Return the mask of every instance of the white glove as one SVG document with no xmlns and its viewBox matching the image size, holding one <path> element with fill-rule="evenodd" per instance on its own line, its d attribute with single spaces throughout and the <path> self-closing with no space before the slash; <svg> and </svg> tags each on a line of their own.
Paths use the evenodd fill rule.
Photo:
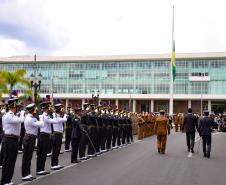
<svg viewBox="0 0 226 185">
<path fill-rule="evenodd" d="M 23 109 L 22 111 L 21 109 L 20 114 L 24 116 L 25 115 L 25 111 Z"/>
</svg>

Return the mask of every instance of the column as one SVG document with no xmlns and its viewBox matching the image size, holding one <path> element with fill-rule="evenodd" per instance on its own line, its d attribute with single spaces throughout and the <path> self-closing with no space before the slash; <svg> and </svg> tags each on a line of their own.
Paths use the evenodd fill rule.
<svg viewBox="0 0 226 185">
<path fill-rule="evenodd" d="M 208 110 L 210 114 L 211 112 L 211 100 L 208 100 Z"/>
<path fill-rule="evenodd" d="M 151 107 L 150 108 L 151 112 L 154 112 L 154 100 L 151 100 Z"/>
<path fill-rule="evenodd" d="M 101 99 L 99 97 L 98 102 L 98 107 L 100 105 Z"/>
<path fill-rule="evenodd" d="M 133 99 L 133 106 L 132 111 L 135 112 L 136 112 L 136 101 L 137 100 Z"/>
<path fill-rule="evenodd" d="M 119 104 L 119 100 L 117 98 L 115 101 L 115 105 L 117 106 L 118 109 Z"/>
<path fill-rule="evenodd" d="M 66 105 L 65 105 L 67 109 L 69 103 L 69 99 L 66 99 Z"/>
<path fill-rule="evenodd" d="M 188 108 L 191 108 L 191 100 L 188 100 Z"/>
<path fill-rule="evenodd" d="M 85 102 L 85 98 L 82 98 L 82 110 L 84 110 L 84 107 L 83 106 Z"/>
</svg>

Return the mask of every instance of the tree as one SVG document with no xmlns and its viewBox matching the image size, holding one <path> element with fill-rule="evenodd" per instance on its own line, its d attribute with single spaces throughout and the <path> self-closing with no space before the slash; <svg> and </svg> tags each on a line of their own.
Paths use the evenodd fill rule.
<svg viewBox="0 0 226 185">
<path fill-rule="evenodd" d="M 10 94 L 11 90 L 12 91 L 16 84 L 22 84 L 29 88 L 30 90 L 31 85 L 29 79 L 25 78 L 24 75 L 26 74 L 26 70 L 23 68 L 19 68 L 21 69 L 17 69 L 15 72 L 11 72 L 4 70 L 0 70 L 0 96 L 2 93 L 6 93 Z M 9 84 L 9 90 L 7 87 Z"/>
</svg>

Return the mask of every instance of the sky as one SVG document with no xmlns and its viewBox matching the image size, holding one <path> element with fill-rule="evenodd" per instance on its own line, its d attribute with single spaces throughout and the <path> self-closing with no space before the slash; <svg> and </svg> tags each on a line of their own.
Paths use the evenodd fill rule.
<svg viewBox="0 0 226 185">
<path fill-rule="evenodd" d="M 0 57 L 8 56 L 31 55 L 77 56 L 98 55 L 116 55 L 139 54 L 156 54 L 171 53 L 172 47 L 172 20 L 173 4 L 175 7 L 174 32 L 176 53 L 217 52 L 226 52 L 226 13 L 225 9 L 226 5 L 226 0 L 0 0 Z"/>
</svg>

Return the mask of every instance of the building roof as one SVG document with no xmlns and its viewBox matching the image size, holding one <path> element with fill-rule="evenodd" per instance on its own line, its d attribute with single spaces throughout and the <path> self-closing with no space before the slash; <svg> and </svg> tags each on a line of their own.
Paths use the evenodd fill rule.
<svg viewBox="0 0 226 185">
<path fill-rule="evenodd" d="M 63 62 L 61 61 L 68 62 L 94 62 L 99 61 L 97 62 L 104 61 L 102 62 L 123 61 L 127 61 L 148 60 L 170 60 L 171 56 L 171 54 L 138 54 L 136 55 L 112 55 L 92 56 L 36 56 L 36 59 L 37 63 L 56 62 Z M 215 58 L 220 59 L 226 59 L 226 52 L 210 52 L 206 53 L 176 53 L 176 59 L 211 59 Z M 0 63 L 29 63 L 34 62 L 34 56 L 14 56 L 10 57 L 0 57 Z"/>
</svg>

